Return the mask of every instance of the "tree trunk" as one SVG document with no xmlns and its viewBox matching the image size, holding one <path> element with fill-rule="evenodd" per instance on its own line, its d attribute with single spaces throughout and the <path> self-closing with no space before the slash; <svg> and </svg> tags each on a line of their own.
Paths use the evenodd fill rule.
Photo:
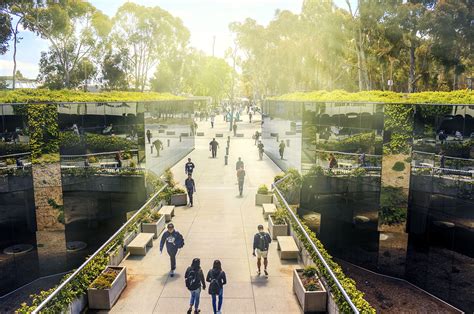
<svg viewBox="0 0 474 314">
<path fill-rule="evenodd" d="M 408 89 L 408 93 L 413 93 L 415 90 L 414 86 L 415 82 L 415 43 L 413 39 L 411 40 L 410 49 L 410 61 L 409 76 Z"/>
<path fill-rule="evenodd" d="M 14 42 L 13 57 L 13 62 L 14 64 L 12 76 L 12 89 L 15 90 L 16 86 L 16 76 L 17 62 L 16 58 L 17 48 L 17 44 L 18 38 L 17 40 L 18 31 L 18 27 L 20 23 L 22 20 L 22 18 L 20 18 L 17 22 L 15 28 L 13 42 Z"/>
</svg>

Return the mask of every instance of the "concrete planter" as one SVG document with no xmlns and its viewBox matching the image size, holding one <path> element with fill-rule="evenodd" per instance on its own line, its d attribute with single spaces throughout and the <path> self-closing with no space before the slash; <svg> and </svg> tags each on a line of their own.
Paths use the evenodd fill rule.
<svg viewBox="0 0 474 314">
<path fill-rule="evenodd" d="M 109 253 L 109 265 L 114 266 L 118 266 L 124 258 L 125 257 L 125 253 L 124 248 L 122 245 L 118 245 L 116 249 Z"/>
<path fill-rule="evenodd" d="M 88 297 L 89 309 L 110 310 L 118 299 L 120 295 L 125 288 L 127 284 L 126 267 L 114 266 L 107 266 L 106 270 L 110 268 L 120 270 L 119 274 L 117 276 L 112 283 L 111 288 L 102 290 L 100 289 L 88 288 Z"/>
<path fill-rule="evenodd" d="M 273 240 L 277 240 L 277 236 L 287 236 L 288 234 L 288 225 L 287 223 L 280 225 L 276 225 L 273 221 L 272 215 L 270 215 L 268 221 L 268 226 L 269 232 Z"/>
<path fill-rule="evenodd" d="M 260 205 L 260 206 L 264 204 L 264 203 L 266 204 L 273 203 L 273 194 L 259 194 L 257 193 L 255 197 L 255 205 Z"/>
<path fill-rule="evenodd" d="M 73 314 L 82 313 L 85 308 L 86 308 L 87 304 L 87 295 L 85 294 L 83 295 L 82 295 L 76 299 L 72 301 L 72 303 L 67 307 L 69 308 L 61 313 L 69 314 Z"/>
<path fill-rule="evenodd" d="M 154 239 L 157 239 L 159 234 L 164 230 L 165 226 L 165 216 L 163 215 L 157 220 L 159 221 L 148 223 L 142 223 L 141 227 L 141 231 L 144 233 L 154 233 Z"/>
<path fill-rule="evenodd" d="M 170 200 L 171 205 L 178 206 L 183 206 L 187 205 L 187 194 L 185 193 L 181 193 L 183 194 L 177 194 L 171 195 L 171 202 Z"/>
<path fill-rule="evenodd" d="M 326 312 L 327 304 L 327 292 L 320 280 L 318 278 L 318 281 L 321 287 L 321 291 L 306 291 L 300 277 L 300 273 L 304 270 L 300 269 L 295 269 L 293 273 L 293 289 L 304 312 Z"/>
</svg>

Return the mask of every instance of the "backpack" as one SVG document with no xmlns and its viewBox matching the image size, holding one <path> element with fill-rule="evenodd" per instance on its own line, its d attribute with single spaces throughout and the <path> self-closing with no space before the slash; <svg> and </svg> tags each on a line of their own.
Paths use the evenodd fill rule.
<svg viewBox="0 0 474 314">
<path fill-rule="evenodd" d="M 266 234 L 261 234 L 259 233 L 258 235 L 259 237 L 257 245 L 257 248 L 262 251 L 265 251 L 268 247 Z"/>
<path fill-rule="evenodd" d="M 191 267 L 186 278 L 185 279 L 185 283 L 187 288 L 192 291 L 198 289 L 200 286 L 200 282 L 198 274 L 199 272 L 192 268 Z"/>
<path fill-rule="evenodd" d="M 215 275 L 214 272 L 211 274 L 212 278 L 210 282 L 208 290 L 209 294 L 214 295 L 220 294 L 219 293 L 220 287 L 218 279 L 219 278 L 221 273 L 219 271 L 219 274 Z"/>
</svg>

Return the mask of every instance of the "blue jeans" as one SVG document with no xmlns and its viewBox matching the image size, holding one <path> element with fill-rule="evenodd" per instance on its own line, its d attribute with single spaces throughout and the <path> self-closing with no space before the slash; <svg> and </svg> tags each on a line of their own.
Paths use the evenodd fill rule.
<svg viewBox="0 0 474 314">
<path fill-rule="evenodd" d="M 201 288 L 198 288 L 198 289 L 191 291 L 190 307 L 191 306 L 195 305 L 194 306 L 196 310 L 199 308 L 200 298 Z"/>
<path fill-rule="evenodd" d="M 223 300 L 223 288 L 221 288 L 218 295 L 212 294 L 212 301 L 213 309 L 214 313 L 217 313 L 217 311 L 221 311 Z M 218 306 L 216 306 L 217 300 L 217 296 L 218 298 Z"/>
</svg>

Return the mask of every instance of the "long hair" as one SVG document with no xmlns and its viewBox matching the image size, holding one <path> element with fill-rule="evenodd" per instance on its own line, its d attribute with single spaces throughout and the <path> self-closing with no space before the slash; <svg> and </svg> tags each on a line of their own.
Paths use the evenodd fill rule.
<svg viewBox="0 0 474 314">
<path fill-rule="evenodd" d="M 200 259 L 198 258 L 194 258 L 192 262 L 191 266 L 193 269 L 198 270 L 200 269 Z"/>
<path fill-rule="evenodd" d="M 217 270 L 222 271 L 222 269 L 220 260 L 215 260 L 213 264 L 213 270 Z"/>
</svg>

